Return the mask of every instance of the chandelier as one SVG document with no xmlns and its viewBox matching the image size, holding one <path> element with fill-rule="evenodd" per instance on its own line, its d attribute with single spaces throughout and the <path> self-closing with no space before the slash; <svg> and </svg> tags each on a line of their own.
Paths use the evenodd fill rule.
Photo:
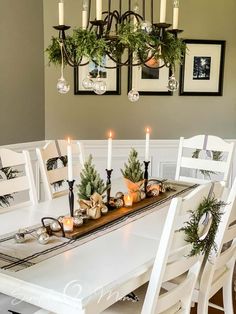
<svg viewBox="0 0 236 314">
<path fill-rule="evenodd" d="M 99 68 L 112 69 L 124 66 L 136 67 L 159 68 L 166 67 L 170 68 L 170 76 L 166 86 L 169 91 L 176 91 L 178 87 L 178 82 L 175 77 L 175 66 L 182 58 L 185 51 L 185 45 L 182 40 L 178 38 L 178 34 L 183 31 L 178 29 L 179 6 L 179 0 L 173 0 L 173 24 L 166 23 L 166 0 L 160 0 L 160 10 L 154 9 L 154 0 L 149 0 L 149 13 L 148 17 L 150 21 L 146 20 L 146 10 L 147 4 L 145 0 L 127 1 L 128 10 L 123 10 L 122 1 L 102 0 L 82 0 L 82 23 L 81 27 L 74 29 L 70 35 L 66 33 L 71 27 L 64 24 L 64 1 L 60 0 L 58 4 L 59 12 L 59 25 L 54 27 L 59 33 L 58 37 L 52 37 L 51 43 L 46 50 L 48 54 L 50 63 L 61 66 L 61 76 L 57 84 L 57 88 L 60 93 L 64 94 L 68 92 L 70 87 L 64 76 L 64 66 L 68 65 L 75 68 L 87 65 L 92 62 Z M 106 93 L 106 82 L 100 77 L 99 70 L 97 77 L 93 80 L 90 75 L 84 78 L 82 84 L 85 89 L 89 89 L 100 95 Z M 136 101 L 140 98 L 137 90 L 134 85 L 128 95 L 129 101 Z M 114 66 L 108 66 L 106 61 L 109 57 L 113 62 Z M 159 13 L 159 22 L 155 22 L 157 10 Z M 95 11 L 95 17 L 90 13 Z"/>
</svg>

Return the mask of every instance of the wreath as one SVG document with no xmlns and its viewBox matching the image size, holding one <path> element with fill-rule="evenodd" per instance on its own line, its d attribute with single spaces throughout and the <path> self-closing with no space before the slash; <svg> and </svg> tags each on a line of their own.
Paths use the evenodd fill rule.
<svg viewBox="0 0 236 314">
<path fill-rule="evenodd" d="M 223 211 L 220 209 L 226 205 L 223 201 L 219 201 L 213 197 L 208 197 L 203 200 L 196 211 L 190 211 L 191 214 L 190 219 L 183 228 L 180 229 L 180 231 L 184 231 L 185 235 L 185 241 L 192 244 L 192 248 L 188 256 L 193 256 L 203 253 L 208 259 L 212 250 L 217 251 L 217 246 L 215 242 L 215 238 L 221 218 Z"/>
<path fill-rule="evenodd" d="M 67 156 L 61 156 L 59 157 L 52 158 L 48 160 L 47 161 L 46 166 L 48 171 L 60 168 L 65 167 L 67 166 L 68 160 Z M 60 188 L 65 180 L 62 180 L 54 182 L 52 184 L 54 188 L 55 189 L 56 189 Z"/>
<path fill-rule="evenodd" d="M 218 161 L 222 161 L 223 157 L 223 153 L 219 151 L 213 151 L 207 150 L 206 152 L 209 157 L 211 160 Z M 200 173 L 205 176 L 209 179 L 211 179 L 211 175 L 217 174 L 218 173 L 213 171 L 200 169 Z M 197 158 L 198 160 L 201 151 L 202 150 L 198 149 L 194 151 L 192 155 L 192 158 Z"/>
<path fill-rule="evenodd" d="M 16 178 L 19 172 L 17 169 L 14 169 L 10 167 L 5 167 L 0 169 L 0 181 L 5 180 L 3 181 L 8 180 Z M 10 206 L 10 201 L 14 199 L 13 194 L 8 194 L 0 196 L 0 207 L 5 207 Z"/>
</svg>

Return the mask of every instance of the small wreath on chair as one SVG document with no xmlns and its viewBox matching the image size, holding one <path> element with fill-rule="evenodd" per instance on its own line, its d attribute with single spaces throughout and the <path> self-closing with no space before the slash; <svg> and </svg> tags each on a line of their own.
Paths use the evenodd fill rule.
<svg viewBox="0 0 236 314">
<path fill-rule="evenodd" d="M 209 158 L 210 159 L 216 161 L 222 161 L 223 159 L 223 153 L 219 151 L 214 151 L 206 150 L 206 154 Z M 211 171 L 201 169 L 199 170 L 201 174 L 211 179 L 211 175 L 217 174 L 217 172 Z M 199 149 L 198 149 L 194 151 L 192 155 L 192 158 L 197 158 L 198 160 L 200 153 L 203 151 Z"/>
<path fill-rule="evenodd" d="M 65 167 L 67 166 L 68 160 L 67 156 L 59 156 L 61 157 L 50 158 L 52 159 L 47 160 L 46 166 L 48 171 L 60 168 Z M 53 182 L 52 184 L 55 190 L 59 188 L 63 185 L 64 180 L 59 180 L 61 181 Z"/>
<path fill-rule="evenodd" d="M 10 167 L 5 167 L 0 169 L 0 181 L 3 181 L 12 179 L 16 178 L 19 172 L 17 169 L 14 169 Z M 0 196 L 0 207 L 5 207 L 10 206 L 10 201 L 12 201 L 14 199 L 13 194 L 8 194 Z"/>
<path fill-rule="evenodd" d="M 217 247 L 215 242 L 215 238 L 221 218 L 223 213 L 221 209 L 227 204 L 222 201 L 219 201 L 213 197 L 206 197 L 201 203 L 196 211 L 190 211 L 191 214 L 190 219 L 183 228 L 180 229 L 180 231 L 184 231 L 185 237 L 186 242 L 191 243 L 192 247 L 189 256 L 197 255 L 203 253 L 208 259 L 212 250 L 216 251 Z"/>
</svg>

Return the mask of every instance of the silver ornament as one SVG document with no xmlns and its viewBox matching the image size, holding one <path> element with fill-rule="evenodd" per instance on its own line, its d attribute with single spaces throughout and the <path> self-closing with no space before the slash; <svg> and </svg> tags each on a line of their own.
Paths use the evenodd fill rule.
<svg viewBox="0 0 236 314">
<path fill-rule="evenodd" d="M 47 229 L 45 227 L 41 227 L 36 230 L 36 235 L 39 236 L 44 233 L 47 233 Z"/>
<path fill-rule="evenodd" d="M 74 215 L 74 217 L 80 217 L 84 214 L 83 213 L 85 210 L 78 209 L 80 210 L 75 210 Z"/>
<path fill-rule="evenodd" d="M 108 207 L 105 205 L 104 204 L 101 208 L 101 212 L 102 214 L 106 214 L 108 211 Z"/>
<path fill-rule="evenodd" d="M 83 225 L 83 219 L 80 215 L 80 217 L 73 217 L 73 224 L 75 227 L 79 227 L 79 226 Z"/>
<path fill-rule="evenodd" d="M 123 192 L 117 192 L 115 196 L 116 200 L 117 199 L 123 198 L 124 194 Z"/>
<path fill-rule="evenodd" d="M 62 224 L 63 224 L 63 220 L 64 216 L 60 216 L 56 219 Z"/>
<path fill-rule="evenodd" d="M 123 199 L 119 198 L 115 201 L 115 204 L 116 208 L 120 208 L 124 206 L 124 202 Z"/>
<path fill-rule="evenodd" d="M 57 232 L 61 230 L 61 226 L 60 225 L 57 221 L 52 221 L 54 222 L 50 223 L 50 228 L 53 232 Z"/>
<path fill-rule="evenodd" d="M 23 233 L 16 233 L 14 237 L 15 241 L 15 242 L 19 244 L 20 243 L 24 243 L 26 241 L 25 234 Z"/>
<path fill-rule="evenodd" d="M 158 189 L 154 189 L 152 190 L 151 191 L 151 196 L 158 196 L 159 194 L 159 190 Z"/>
<path fill-rule="evenodd" d="M 47 244 L 49 242 L 50 238 L 51 237 L 47 234 L 49 233 L 43 233 L 39 235 L 38 239 L 38 243 L 42 244 L 43 245 Z"/>
</svg>

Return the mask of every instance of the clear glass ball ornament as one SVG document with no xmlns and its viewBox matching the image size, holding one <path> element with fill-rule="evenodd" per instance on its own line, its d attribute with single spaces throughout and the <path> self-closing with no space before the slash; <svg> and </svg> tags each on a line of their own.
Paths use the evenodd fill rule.
<svg viewBox="0 0 236 314">
<path fill-rule="evenodd" d="M 57 89 L 59 93 L 64 94 L 68 93 L 70 89 L 70 86 L 66 80 L 62 77 L 59 79 L 58 80 L 57 85 Z"/>
<path fill-rule="evenodd" d="M 93 81 L 90 75 L 88 75 L 82 82 L 82 86 L 86 89 L 92 89 L 93 87 L 94 82 Z"/>
<path fill-rule="evenodd" d="M 147 33 L 151 33 L 152 31 L 152 26 L 151 22 L 147 21 L 144 21 L 140 23 L 140 29 L 146 32 Z"/>
<path fill-rule="evenodd" d="M 101 95 L 105 93 L 107 89 L 107 86 L 105 81 L 101 80 L 101 78 L 98 78 L 95 82 L 94 80 L 93 86 L 93 90 L 96 94 Z"/>
<path fill-rule="evenodd" d="M 131 102 L 135 102 L 139 100 L 139 92 L 137 90 L 133 89 L 131 90 L 130 90 L 128 94 L 128 98 Z"/>
<path fill-rule="evenodd" d="M 177 80 L 176 80 L 174 75 L 173 75 L 169 78 L 167 87 L 169 91 L 173 91 L 173 92 L 178 90 L 178 88 L 179 84 Z"/>
</svg>

